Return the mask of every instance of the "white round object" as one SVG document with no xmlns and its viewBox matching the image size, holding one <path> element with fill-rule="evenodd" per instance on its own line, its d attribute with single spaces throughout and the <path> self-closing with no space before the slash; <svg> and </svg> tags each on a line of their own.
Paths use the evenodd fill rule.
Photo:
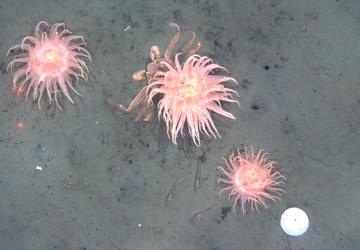
<svg viewBox="0 0 360 250">
<path fill-rule="evenodd" d="M 295 207 L 293 207 L 286 209 L 282 214 L 280 223 L 281 227 L 285 233 L 291 236 L 300 236 L 306 232 L 309 226 L 309 218 L 305 211 L 299 208 Z"/>
</svg>

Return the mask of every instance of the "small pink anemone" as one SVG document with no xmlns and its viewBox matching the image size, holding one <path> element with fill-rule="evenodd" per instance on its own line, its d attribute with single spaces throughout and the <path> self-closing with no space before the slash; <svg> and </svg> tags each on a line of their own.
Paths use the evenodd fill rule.
<svg viewBox="0 0 360 250">
<path fill-rule="evenodd" d="M 252 147 L 250 152 L 248 152 L 246 147 L 243 155 L 238 148 L 237 153 L 233 152 L 230 157 L 229 164 L 225 158 L 226 168 L 218 167 L 224 174 L 227 178 L 220 178 L 217 182 L 223 182 L 229 186 L 221 190 L 220 194 L 224 191 L 230 190 L 229 201 L 232 195 L 236 197 L 234 203 L 233 208 L 235 211 L 235 207 L 238 203 L 241 203 L 241 207 L 244 214 L 245 214 L 245 204 L 249 202 L 252 210 L 256 209 L 258 212 L 258 204 L 268 208 L 266 201 L 268 199 L 275 201 L 275 199 L 280 199 L 277 195 L 285 191 L 277 186 L 284 183 L 280 179 L 287 179 L 277 171 L 273 171 L 275 162 L 266 160 L 265 157 L 268 153 L 262 153 L 261 149 L 256 156 L 254 152 Z"/>
</svg>

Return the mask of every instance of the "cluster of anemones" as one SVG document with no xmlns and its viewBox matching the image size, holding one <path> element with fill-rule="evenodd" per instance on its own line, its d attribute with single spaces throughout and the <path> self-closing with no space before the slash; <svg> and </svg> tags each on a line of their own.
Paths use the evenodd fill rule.
<svg viewBox="0 0 360 250">
<path fill-rule="evenodd" d="M 226 168 L 222 167 L 219 167 L 227 178 L 221 178 L 217 181 L 230 185 L 222 189 L 220 193 L 224 191 L 230 190 L 229 199 L 230 201 L 231 196 L 235 196 L 233 208 L 235 211 L 235 206 L 240 202 L 244 215 L 246 210 L 245 205 L 248 201 L 252 210 L 256 209 L 258 212 L 258 204 L 268 208 L 266 201 L 268 199 L 275 201 L 275 199 L 279 199 L 277 195 L 285 191 L 277 186 L 283 183 L 281 180 L 286 178 L 277 171 L 274 171 L 274 161 L 268 161 L 264 158 L 268 153 L 263 153 L 261 149 L 256 155 L 252 147 L 249 153 L 246 147 L 244 153 L 241 153 L 239 149 L 231 154 L 229 161 L 225 160 Z"/>
<path fill-rule="evenodd" d="M 200 133 L 204 133 L 208 136 L 220 136 L 212 118 L 213 113 L 232 119 L 236 119 L 233 115 L 223 109 L 222 103 L 226 102 L 239 103 L 232 98 L 232 94 L 239 95 L 235 90 L 226 87 L 222 84 L 229 81 L 237 83 L 234 78 L 214 73 L 222 70 L 228 72 L 225 68 L 216 64 L 208 57 L 195 54 L 200 47 L 198 42 L 198 47 L 187 54 L 184 62 L 180 62 L 180 54 L 175 55 L 174 60 L 170 59 L 171 55 L 180 33 L 180 27 L 176 24 L 171 23 L 170 26 L 177 28 L 177 32 L 174 36 L 164 58 L 160 58 L 160 53 L 157 47 L 151 51 L 155 53 L 150 64 L 152 70 L 147 84 L 134 99 L 127 108 L 120 104 L 116 105 L 128 111 L 141 103 L 138 120 L 149 106 L 153 105 L 155 99 L 159 119 L 165 122 L 168 135 L 176 145 L 178 135 L 184 136 L 184 127 L 186 127 L 195 144 L 200 147 Z M 51 103 L 53 97 L 59 108 L 57 93 L 63 93 L 71 103 L 74 103 L 67 88 L 69 88 L 78 94 L 73 85 L 73 81 L 82 78 L 87 81 L 88 69 L 84 60 L 92 60 L 89 52 L 84 48 L 85 44 L 82 36 L 71 35 L 63 23 L 55 23 L 48 32 L 44 29 L 48 26 L 45 22 L 39 22 L 35 29 L 35 36 L 28 36 L 23 39 L 22 43 L 11 48 L 8 53 L 16 53 L 8 68 L 18 67 L 13 79 L 13 83 L 19 95 L 26 88 L 26 99 L 32 90 L 33 100 L 38 102 L 39 108 L 42 95 L 45 90 Z M 222 189 L 220 193 L 230 190 L 229 199 L 235 195 L 233 210 L 239 202 L 244 213 L 246 212 L 245 205 L 249 203 L 251 210 L 257 209 L 259 205 L 267 207 L 266 199 L 275 200 L 283 190 L 279 186 L 285 178 L 278 171 L 274 171 L 274 162 L 265 159 L 266 154 L 260 150 L 256 155 L 252 147 L 250 153 L 246 147 L 243 153 L 238 150 L 230 155 L 229 162 L 225 159 L 226 167 L 219 167 L 225 176 L 217 181 L 229 185 Z M 184 52 L 191 45 L 195 38 L 195 32 L 192 38 L 183 48 Z M 115 104 L 112 100 L 109 100 L 110 104 Z M 143 75 L 146 71 L 140 70 Z"/>
<path fill-rule="evenodd" d="M 57 23 L 52 26 L 48 32 L 44 30 L 48 24 L 42 21 L 38 23 L 35 29 L 35 36 L 28 36 L 23 39 L 22 44 L 14 46 L 8 51 L 18 53 L 14 56 L 14 60 L 9 64 L 8 68 L 12 69 L 15 65 L 19 67 L 14 76 L 13 82 L 19 95 L 26 87 L 26 100 L 32 89 L 33 100 L 38 102 L 39 108 L 42 95 L 45 89 L 51 103 L 53 97 L 57 105 L 61 108 L 58 102 L 57 95 L 60 91 L 67 97 L 70 102 L 74 103 L 69 93 L 68 88 L 79 94 L 75 89 L 72 82 L 81 78 L 87 80 L 87 74 L 88 70 L 84 58 L 91 60 L 89 52 L 84 48 L 85 44 L 82 36 L 71 35 L 70 31 L 65 28 L 65 23 Z"/>
</svg>

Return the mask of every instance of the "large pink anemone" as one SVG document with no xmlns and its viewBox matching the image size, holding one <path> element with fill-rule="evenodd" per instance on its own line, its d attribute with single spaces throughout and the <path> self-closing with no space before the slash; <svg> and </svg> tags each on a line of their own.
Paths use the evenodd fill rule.
<svg viewBox="0 0 360 250">
<path fill-rule="evenodd" d="M 178 134 L 184 135 L 183 129 L 186 126 L 190 135 L 197 146 L 200 146 L 200 132 L 204 133 L 208 136 L 213 135 L 216 139 L 216 135 L 220 136 L 211 116 L 211 113 L 216 113 L 220 115 L 232 119 L 236 119 L 233 115 L 222 108 L 222 103 L 227 102 L 231 102 L 238 103 L 238 101 L 232 99 L 232 93 L 238 95 L 236 91 L 232 89 L 224 87 L 223 83 L 229 81 L 237 83 L 235 79 L 230 77 L 214 74 L 215 70 L 226 70 L 225 68 L 213 63 L 211 59 L 207 57 L 202 57 L 195 54 L 186 59 L 183 65 L 180 65 L 179 58 L 179 54 L 177 54 L 173 65 L 165 61 L 161 62 L 168 69 L 163 71 L 158 71 L 147 87 L 148 96 L 147 99 L 150 106 L 155 96 L 159 94 L 159 101 L 157 105 L 159 119 L 163 119 L 166 124 L 168 135 L 176 145 Z"/>
</svg>

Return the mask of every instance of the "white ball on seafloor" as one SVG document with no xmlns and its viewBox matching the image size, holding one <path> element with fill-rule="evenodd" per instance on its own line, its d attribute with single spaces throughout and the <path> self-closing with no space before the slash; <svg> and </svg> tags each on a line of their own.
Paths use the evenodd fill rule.
<svg viewBox="0 0 360 250">
<path fill-rule="evenodd" d="M 309 226 L 309 218 L 305 211 L 299 208 L 295 207 L 293 207 L 286 209 L 282 214 L 280 223 L 281 227 L 285 233 L 291 236 L 300 236 L 306 232 Z"/>
</svg>

